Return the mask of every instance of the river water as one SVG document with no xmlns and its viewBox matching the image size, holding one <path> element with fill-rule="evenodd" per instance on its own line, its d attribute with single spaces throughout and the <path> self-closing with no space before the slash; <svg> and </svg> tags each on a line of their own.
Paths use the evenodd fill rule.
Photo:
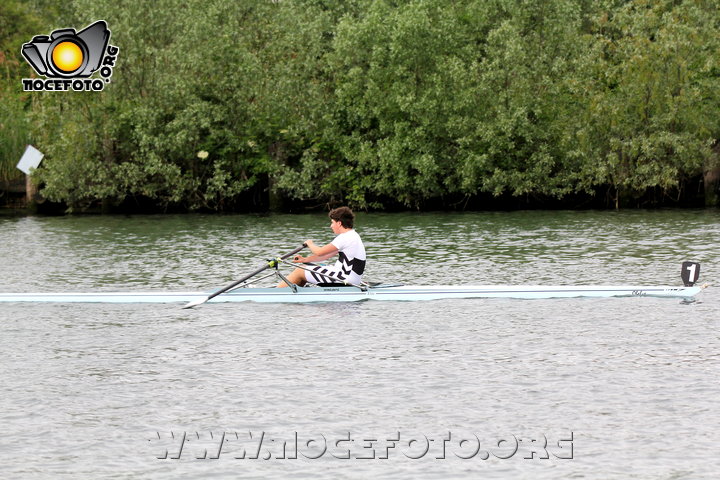
<svg viewBox="0 0 720 480">
<path fill-rule="evenodd" d="M 719 288 L 710 287 L 692 304 L 656 298 L 521 300 L 504 299 L 287 305 L 259 304 L 211 304 L 184 311 L 178 305 L 0 304 L 0 426 L 0 477 L 13 479 L 100 478 L 114 479 L 235 478 L 350 478 L 679 479 L 716 478 L 719 465 L 715 449 L 720 442 L 720 387 Z M 680 263 L 686 259 L 702 262 L 702 282 L 716 283 L 720 267 L 720 213 L 716 210 L 669 211 L 358 214 L 358 227 L 368 250 L 367 280 L 415 284 L 679 284 Z M 205 290 L 221 286 L 258 267 L 264 259 L 287 252 L 309 237 L 322 244 L 333 238 L 325 214 L 257 216 L 116 216 L 0 218 L 0 292 L 49 291 Z"/>
</svg>

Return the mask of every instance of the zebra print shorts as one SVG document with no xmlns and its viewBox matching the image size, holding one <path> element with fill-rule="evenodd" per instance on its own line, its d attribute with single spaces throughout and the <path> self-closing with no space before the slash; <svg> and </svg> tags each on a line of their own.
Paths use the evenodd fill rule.
<svg viewBox="0 0 720 480">
<path fill-rule="evenodd" d="M 359 284 L 361 279 L 355 272 L 352 272 L 348 275 L 332 266 L 315 266 L 313 267 L 309 267 L 309 270 L 305 270 L 305 277 L 308 283 L 314 284 L 325 283 L 341 283 L 346 282 L 352 284 Z"/>
</svg>

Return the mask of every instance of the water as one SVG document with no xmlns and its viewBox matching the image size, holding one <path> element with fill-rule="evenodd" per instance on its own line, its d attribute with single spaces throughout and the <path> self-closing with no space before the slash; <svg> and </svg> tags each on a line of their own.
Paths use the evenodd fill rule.
<svg viewBox="0 0 720 480">
<path fill-rule="evenodd" d="M 298 305 L 214 304 L 187 311 L 175 305 L 0 304 L 2 391 L 0 398 L 0 475 L 4 478 L 321 478 L 573 478 L 714 478 L 719 467 L 713 451 L 720 440 L 718 287 L 701 293 L 701 302 L 688 305 L 672 299 L 471 300 Z M 463 214 L 360 214 L 358 221 L 368 252 L 368 279 L 421 284 L 679 284 L 679 266 L 684 259 L 702 262 L 701 281 L 716 283 L 719 267 L 720 213 L 701 211 L 467 213 Z M 221 286 L 260 265 L 263 259 L 290 251 L 303 240 L 330 241 L 331 234 L 326 216 L 186 216 L 0 218 L 0 291 L 191 290 Z"/>
</svg>

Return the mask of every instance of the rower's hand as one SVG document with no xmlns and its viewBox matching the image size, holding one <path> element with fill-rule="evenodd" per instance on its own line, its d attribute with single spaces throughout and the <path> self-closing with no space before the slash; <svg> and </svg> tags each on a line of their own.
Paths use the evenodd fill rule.
<svg viewBox="0 0 720 480">
<path fill-rule="evenodd" d="M 304 263 L 306 259 L 304 257 L 300 255 L 296 255 L 293 259 L 293 263 Z"/>
<path fill-rule="evenodd" d="M 314 242 L 311 240 L 306 240 L 304 243 L 306 247 L 310 249 L 312 252 L 312 250 L 315 246 Z"/>
</svg>

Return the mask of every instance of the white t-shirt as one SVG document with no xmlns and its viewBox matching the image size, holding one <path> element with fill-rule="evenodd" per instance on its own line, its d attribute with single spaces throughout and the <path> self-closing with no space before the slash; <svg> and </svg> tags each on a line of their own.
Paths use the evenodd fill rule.
<svg viewBox="0 0 720 480">
<path fill-rule="evenodd" d="M 359 283 L 365 268 L 366 260 L 366 254 L 364 245 L 358 233 L 353 229 L 350 231 L 337 235 L 331 243 L 337 248 L 339 257 L 334 266 L 334 270 L 346 276 L 351 283 Z"/>
</svg>

